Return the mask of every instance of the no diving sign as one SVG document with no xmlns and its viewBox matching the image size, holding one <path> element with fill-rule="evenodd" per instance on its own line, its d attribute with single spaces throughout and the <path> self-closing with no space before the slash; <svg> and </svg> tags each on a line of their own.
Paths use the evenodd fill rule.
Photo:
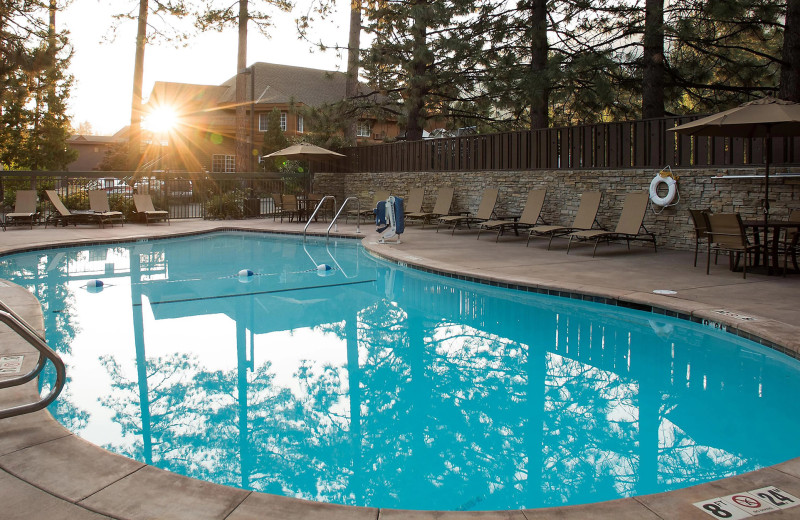
<svg viewBox="0 0 800 520">
<path fill-rule="evenodd" d="M 742 519 L 800 505 L 800 499 L 774 486 L 769 486 L 763 488 L 716 498 L 694 503 L 694 505 L 713 517 L 733 520 Z"/>
</svg>

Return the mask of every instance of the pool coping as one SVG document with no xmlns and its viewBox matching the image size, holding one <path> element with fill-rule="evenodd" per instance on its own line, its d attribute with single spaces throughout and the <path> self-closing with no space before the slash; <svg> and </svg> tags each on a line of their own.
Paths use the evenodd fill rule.
<svg viewBox="0 0 800 520">
<path fill-rule="evenodd" d="M 529 520 L 536 518 L 582 518 L 588 515 L 601 518 L 710 518 L 691 503 L 774 484 L 800 497 L 800 458 L 741 475 L 655 495 L 644 495 L 585 505 L 505 511 L 467 512 L 408 511 L 332 505 L 225 487 L 180 476 L 113 454 L 79 439 L 54 420 L 46 410 L 29 416 L 0 421 L 0 467 L 5 471 L 0 484 L 13 477 L 19 480 L 13 487 L 36 496 L 35 500 L 47 505 L 54 500 L 65 502 L 51 506 L 68 511 L 67 517 L 93 512 L 116 518 L 244 518 L 405 518 L 409 519 L 514 518 Z M 792 357 L 798 358 L 797 346 L 783 345 L 765 329 L 752 322 L 740 322 L 729 316 L 713 315 L 709 305 L 633 291 L 623 294 L 572 287 L 567 283 L 520 283 L 479 273 L 460 271 L 425 262 L 413 255 L 371 242 L 369 237 L 357 236 L 367 250 L 380 258 L 423 271 L 480 283 L 643 310 L 706 324 L 758 342 Z M 121 475 L 109 476 L 89 494 L 79 496 L 61 490 L 65 484 L 54 482 L 52 462 L 54 450 L 62 455 L 55 466 L 68 481 L 76 478 L 74 465 L 88 465 L 80 477 L 88 481 L 109 464 L 125 468 Z M 43 328 L 41 307 L 32 295 L 19 288 L 36 301 L 25 301 L 25 295 L 19 295 L 23 316 L 39 329 Z M 272 230 L 219 227 L 202 231 L 146 237 L 152 239 L 199 235 L 222 231 L 246 231 L 276 233 Z M 3 255 L 59 246 L 50 245 L 8 250 Z M 44 466 L 21 462 L 23 454 L 34 455 Z M 94 242 L 100 244 L 136 241 L 137 236 Z M 775 516 L 800 517 L 799 509 L 784 511 Z M 88 241 L 63 243 L 63 248 L 87 245 Z M 143 496 L 150 500 L 147 506 L 132 504 Z M 216 509 L 206 504 L 213 496 Z"/>
</svg>

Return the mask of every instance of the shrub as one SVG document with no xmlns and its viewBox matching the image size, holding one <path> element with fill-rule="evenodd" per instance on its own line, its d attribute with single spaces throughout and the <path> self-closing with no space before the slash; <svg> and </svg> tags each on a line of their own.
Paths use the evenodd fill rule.
<svg viewBox="0 0 800 520">
<path fill-rule="evenodd" d="M 210 219 L 244 219 L 244 213 L 240 203 L 242 196 L 238 191 L 235 191 L 211 196 L 205 206 L 205 218 Z"/>
</svg>

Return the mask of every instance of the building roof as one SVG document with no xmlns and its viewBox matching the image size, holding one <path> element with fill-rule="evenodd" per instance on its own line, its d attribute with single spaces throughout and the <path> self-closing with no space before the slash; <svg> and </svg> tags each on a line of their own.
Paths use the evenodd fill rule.
<svg viewBox="0 0 800 520">
<path fill-rule="evenodd" d="M 254 89 L 256 103 L 278 104 L 301 103 L 305 105 L 315 107 L 325 104 L 334 103 L 345 99 L 347 75 L 343 72 L 327 71 L 316 69 L 258 62 L 252 65 L 248 70 L 255 70 Z M 220 97 L 219 101 L 226 104 L 235 102 L 236 92 L 235 84 L 236 75 L 221 85 L 226 88 L 225 93 Z M 247 93 L 245 97 L 248 101 L 252 100 L 250 89 L 251 81 L 249 74 L 245 74 Z"/>
<path fill-rule="evenodd" d="M 71 144 L 107 144 L 116 142 L 120 140 L 116 135 L 112 136 L 89 135 L 78 134 L 70 136 L 66 141 Z"/>
</svg>

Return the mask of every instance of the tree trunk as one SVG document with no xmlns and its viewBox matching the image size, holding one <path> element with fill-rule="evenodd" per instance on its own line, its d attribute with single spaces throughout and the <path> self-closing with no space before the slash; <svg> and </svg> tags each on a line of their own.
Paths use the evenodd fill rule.
<svg viewBox="0 0 800 520">
<path fill-rule="evenodd" d="M 248 12 L 248 0 L 239 0 L 239 16 L 238 39 L 237 68 L 235 98 L 236 105 L 235 118 L 235 150 L 236 172 L 246 172 L 251 170 L 250 160 L 251 156 L 251 148 L 248 142 L 246 109 L 247 95 L 247 79 L 245 74 L 247 53 L 247 24 L 249 19 Z"/>
<path fill-rule="evenodd" d="M 658 118 L 664 116 L 664 78 L 665 74 L 664 51 L 664 23 L 663 0 L 645 0 L 645 22 L 643 44 L 642 110 L 642 118 Z"/>
<path fill-rule="evenodd" d="M 411 11 L 415 13 L 413 25 L 411 29 L 412 41 L 412 58 L 410 62 L 408 96 L 406 100 L 407 113 L 406 137 L 408 141 L 417 141 L 422 139 L 424 118 L 425 98 L 429 90 L 427 74 L 428 65 L 427 32 L 428 4 L 429 0 L 419 0 L 413 3 L 416 8 Z"/>
<path fill-rule="evenodd" d="M 351 0 L 351 8 L 348 47 L 348 57 L 346 91 L 346 98 L 351 101 L 358 93 L 359 58 L 360 48 L 360 39 L 362 18 L 361 9 L 361 0 Z M 345 141 L 349 144 L 356 145 L 356 117 L 347 117 L 344 133 Z"/>
<path fill-rule="evenodd" d="M 129 155 L 129 169 L 136 170 L 140 164 L 141 148 L 142 91 L 143 81 L 144 54 L 146 42 L 146 38 L 148 7 L 148 0 L 140 0 L 138 22 L 135 57 L 131 114 L 129 145 L 128 153 Z"/>
<path fill-rule="evenodd" d="M 780 81 L 779 98 L 800 103 L 800 25 L 800 0 L 787 0 L 787 12 L 785 21 L 783 50 Z"/>
<path fill-rule="evenodd" d="M 531 8 L 531 39 L 530 94 L 531 130 L 549 127 L 549 114 L 548 110 L 550 82 L 547 72 L 548 53 L 547 28 L 547 0 L 533 0 Z"/>
</svg>

